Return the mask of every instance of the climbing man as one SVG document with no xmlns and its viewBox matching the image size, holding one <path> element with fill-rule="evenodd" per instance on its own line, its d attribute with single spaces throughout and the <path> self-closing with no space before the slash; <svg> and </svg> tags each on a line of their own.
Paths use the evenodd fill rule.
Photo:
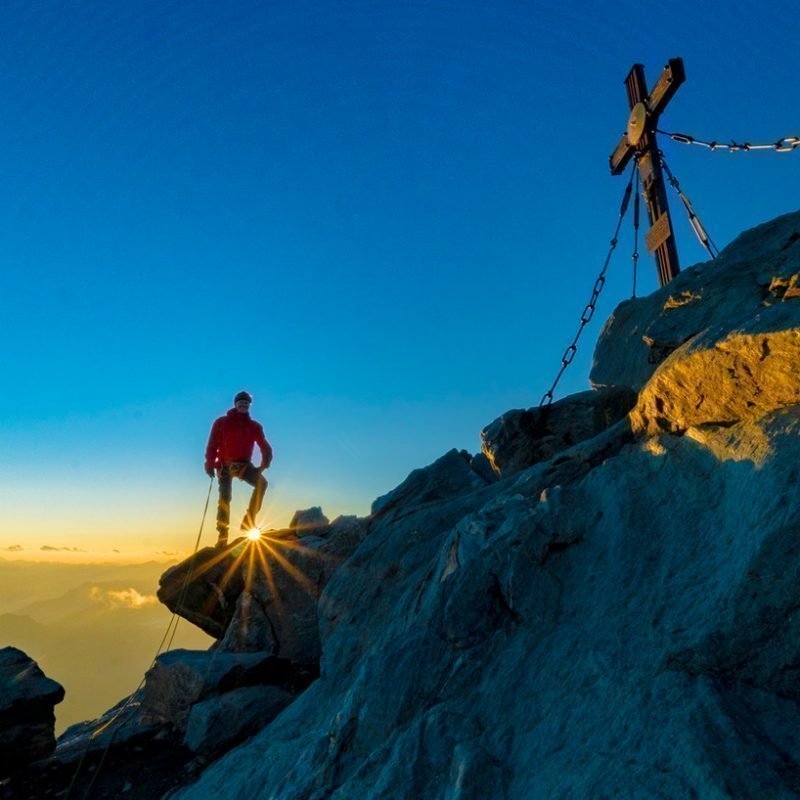
<svg viewBox="0 0 800 800">
<path fill-rule="evenodd" d="M 250 484 L 254 489 L 241 528 L 246 532 L 256 527 L 256 516 L 261 508 L 268 482 L 261 473 L 271 465 L 273 450 L 265 438 L 262 426 L 250 417 L 249 410 L 253 399 L 249 393 L 242 391 L 234 397 L 234 407 L 213 423 L 205 455 L 205 472 L 212 479 L 217 474 L 219 486 L 219 498 L 217 516 L 218 546 L 225 546 L 228 540 L 230 505 L 232 494 L 232 478 L 236 477 Z M 253 447 L 257 444 L 261 452 L 261 464 L 257 469 L 252 462 Z"/>
</svg>

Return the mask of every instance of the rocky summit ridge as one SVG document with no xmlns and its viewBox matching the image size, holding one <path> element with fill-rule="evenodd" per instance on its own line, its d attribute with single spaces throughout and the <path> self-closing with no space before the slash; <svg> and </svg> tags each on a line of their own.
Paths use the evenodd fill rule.
<svg viewBox="0 0 800 800">
<path fill-rule="evenodd" d="M 800 212 L 748 230 L 713 262 L 693 266 L 652 295 L 620 303 L 600 333 L 591 374 L 592 390 L 563 398 L 543 417 L 536 408 L 508 411 L 484 429 L 482 454 L 450 451 L 374 502 L 370 516 L 328 521 L 318 508 L 296 518 L 290 531 L 275 532 L 259 546 L 237 541 L 225 554 L 209 548 L 164 575 L 159 595 L 171 608 L 218 639 L 209 653 L 176 651 L 158 659 L 135 703 L 142 705 L 140 719 L 122 741 L 163 741 L 181 765 L 160 793 L 174 800 L 266 798 L 288 800 L 429 798 L 439 800 L 544 800 L 588 798 L 744 798 L 777 800 L 800 797 L 800 524 Z M 62 753 L 85 733 L 78 729 L 58 744 Z M 126 796 L 139 797 L 134 776 Z"/>
</svg>

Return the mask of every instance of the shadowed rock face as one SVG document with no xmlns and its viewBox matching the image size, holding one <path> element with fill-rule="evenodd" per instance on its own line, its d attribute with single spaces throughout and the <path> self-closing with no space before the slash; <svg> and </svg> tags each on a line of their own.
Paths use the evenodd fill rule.
<svg viewBox="0 0 800 800">
<path fill-rule="evenodd" d="M 505 413 L 481 432 L 482 450 L 497 473 L 504 477 L 509 477 L 537 463 L 548 461 L 557 454 L 579 443 L 593 438 L 625 418 L 636 402 L 636 394 L 628 387 L 611 387 L 599 390 L 583 392 L 564 398 L 542 411 L 537 407 L 525 410 L 513 410 Z"/>
<path fill-rule="evenodd" d="M 108 796 L 117 796 L 140 750 L 149 764 L 166 751 L 170 780 L 134 786 L 132 797 L 150 800 L 201 771 L 195 783 L 169 794 L 170 800 L 329 800 L 419 798 L 450 800 L 572 800 L 579 798 L 787 800 L 800 797 L 800 502 L 796 469 L 800 459 L 800 215 L 795 213 L 743 234 L 715 263 L 692 268 L 652 296 L 621 304 L 606 325 L 596 351 L 592 379 L 602 388 L 554 403 L 546 435 L 519 411 L 509 412 L 487 427 L 485 456 L 452 450 L 375 501 L 370 518 L 341 517 L 331 523 L 315 508 L 296 531 L 274 532 L 268 547 L 235 542 L 227 551 L 208 548 L 164 575 L 159 597 L 219 640 L 209 652 L 176 651 L 160 657 L 129 707 L 141 709 L 130 730 L 74 725 L 60 743 L 62 769 L 71 769 L 88 743 L 95 757 L 114 735 Z"/>
<path fill-rule="evenodd" d="M 217 749 L 242 731 L 241 721 L 229 713 L 233 701 L 227 696 L 234 692 L 251 697 L 261 710 L 257 715 L 247 719 L 246 727 L 260 721 L 263 726 L 268 720 L 264 718 L 271 707 L 275 715 L 306 688 L 319 675 L 317 662 L 294 662 L 264 653 L 236 653 L 175 650 L 161 655 L 147 674 L 142 701 L 142 708 L 145 718 L 169 723 L 181 733 L 194 740 L 193 749 Z M 228 733 L 218 743 L 211 740 L 213 729 L 221 725 L 220 716 L 230 718 L 227 722 Z M 242 709 L 242 714 L 255 714 L 253 709 Z M 262 708 L 261 699 L 266 700 L 267 708 Z M 241 693 L 242 688 L 254 691 Z"/>
<path fill-rule="evenodd" d="M 300 535 L 329 527 L 330 521 L 324 514 L 320 506 L 316 506 L 308 509 L 296 511 L 291 520 L 289 526 L 290 530 L 296 531 Z"/>
<path fill-rule="evenodd" d="M 50 754 L 55 748 L 54 727 L 55 723 L 54 706 L 62 701 L 65 695 L 63 686 L 46 677 L 37 664 L 22 651 L 12 647 L 0 648 L 0 775 L 4 775 Z"/>
<path fill-rule="evenodd" d="M 257 543 L 239 538 L 226 548 L 205 548 L 168 571 L 161 578 L 157 597 L 172 610 L 219 640 L 218 649 L 231 652 L 269 652 L 286 658 L 313 661 L 319 660 L 320 648 L 317 615 L 317 603 L 321 590 L 340 563 L 351 554 L 366 535 L 366 522 L 355 517 L 339 517 L 332 523 L 323 523 L 320 515 L 316 515 L 312 533 L 299 537 L 294 530 L 267 532 Z"/>
<path fill-rule="evenodd" d="M 653 296 L 622 304 L 606 326 L 597 349 L 593 379 L 603 385 L 632 387 L 640 396 L 630 419 L 619 422 L 495 483 L 479 480 L 468 459 L 454 452 L 412 475 L 397 489 L 375 502 L 368 535 L 332 575 L 318 600 L 322 677 L 252 739 L 231 751 L 175 797 L 183 800 L 257 798 L 502 798 L 506 800 L 597 798 L 800 798 L 800 613 L 800 494 L 797 490 L 800 435 L 793 350 L 800 314 L 792 276 L 798 273 L 800 215 L 791 215 L 741 236 L 716 263 L 693 268 Z M 760 341 L 769 336 L 770 350 L 759 367 Z"/>
</svg>

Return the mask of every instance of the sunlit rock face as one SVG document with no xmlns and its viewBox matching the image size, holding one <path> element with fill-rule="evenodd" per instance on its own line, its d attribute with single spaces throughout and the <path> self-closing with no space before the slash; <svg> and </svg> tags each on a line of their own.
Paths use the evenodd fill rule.
<svg viewBox="0 0 800 800">
<path fill-rule="evenodd" d="M 599 338 L 590 377 L 594 387 L 624 385 L 640 392 L 658 369 L 663 387 L 671 370 L 690 356 L 697 358 L 703 351 L 719 347 L 722 358 L 714 362 L 688 364 L 675 372 L 675 393 L 691 392 L 687 403 L 701 401 L 701 395 L 690 390 L 708 364 L 710 373 L 701 375 L 707 381 L 725 378 L 723 390 L 731 394 L 741 391 L 751 401 L 759 384 L 748 380 L 747 372 L 766 358 L 773 360 L 759 367 L 759 374 L 780 372 L 782 353 L 789 359 L 795 357 L 791 343 L 800 314 L 800 213 L 793 212 L 746 232 L 725 248 L 715 261 L 699 264 L 681 272 L 672 282 L 649 296 L 620 303 L 606 323 Z M 779 389 L 769 377 L 762 391 Z M 735 371 L 730 380 L 724 376 L 728 369 Z M 777 334 L 773 348 L 769 342 Z"/>
<path fill-rule="evenodd" d="M 714 264 L 695 267 L 652 296 L 621 304 L 607 324 L 597 349 L 593 379 L 600 386 L 630 387 L 640 398 L 628 417 L 494 482 L 477 473 L 470 458 L 453 450 L 375 502 L 366 537 L 332 574 L 317 602 L 322 676 L 254 737 L 229 752 L 173 797 L 188 800 L 242 798 L 443 798 L 516 800 L 594 798 L 800 798 L 800 498 L 796 471 L 800 458 L 800 408 L 794 388 L 795 284 L 800 265 L 800 215 L 791 215 L 744 234 Z M 507 459 L 528 458 L 509 445 Z"/>
<path fill-rule="evenodd" d="M 0 648 L 0 776 L 6 775 L 50 754 L 55 748 L 54 728 L 55 724 L 54 706 L 61 702 L 65 695 L 63 687 L 55 681 L 47 678 L 35 662 L 22 651 L 12 647 Z"/>
</svg>

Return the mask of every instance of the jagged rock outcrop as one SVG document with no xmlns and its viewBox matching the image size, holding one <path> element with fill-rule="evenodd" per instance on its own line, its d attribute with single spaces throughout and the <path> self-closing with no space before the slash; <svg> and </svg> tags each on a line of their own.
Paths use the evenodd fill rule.
<svg viewBox="0 0 800 800">
<path fill-rule="evenodd" d="M 194 704 L 187 720 L 184 742 L 191 751 L 209 756 L 223 751 L 264 727 L 295 699 L 294 695 L 276 686 L 252 686 L 239 688 Z"/>
<path fill-rule="evenodd" d="M 713 349 L 717 344 L 730 353 L 735 352 L 747 337 L 754 337 L 757 354 L 765 337 L 792 329 L 791 316 L 781 318 L 781 304 L 795 305 L 800 297 L 800 214 L 785 215 L 742 234 L 712 262 L 699 264 L 683 271 L 671 282 L 649 296 L 623 302 L 615 310 L 602 329 L 595 352 L 590 378 L 594 387 L 627 385 L 639 393 L 660 365 L 674 352 L 683 361 L 678 351 L 698 336 L 705 338 L 699 349 Z M 731 361 L 711 367 L 717 377 L 729 367 L 742 373 L 738 380 L 745 390 L 748 383 L 746 370 L 753 361 L 748 356 L 740 366 Z M 685 376 L 688 383 L 701 376 L 703 366 L 697 363 L 697 369 Z M 773 355 L 780 353 L 782 347 L 777 345 Z M 736 338 L 741 325 L 742 340 Z M 767 311 L 777 306 L 772 314 Z"/>
<path fill-rule="evenodd" d="M 377 519 L 384 525 L 420 510 L 469 493 L 485 486 L 490 482 L 481 468 L 474 468 L 469 452 L 452 449 L 427 468 L 414 470 L 399 486 L 374 501 L 371 508 L 373 525 Z"/>
<path fill-rule="evenodd" d="M 557 454 L 583 441 L 589 440 L 624 419 L 636 403 L 636 393 L 623 386 L 584 392 L 569 396 L 542 410 L 536 407 L 525 410 L 518 409 L 507 412 L 494 421 L 481 432 L 482 450 L 496 472 L 504 477 L 509 477 L 537 463 L 550 460 Z"/>
<path fill-rule="evenodd" d="M 319 509 L 319 513 L 298 512 L 294 518 L 314 522 L 301 537 L 295 529 L 265 532 L 260 542 L 251 542 L 241 537 L 223 549 L 208 546 L 166 572 L 161 579 L 158 596 L 168 607 L 219 640 L 218 649 L 230 652 L 267 652 L 287 658 L 308 661 L 319 660 L 320 651 L 317 612 L 319 594 L 338 565 L 354 551 L 366 534 L 366 522 L 356 517 L 339 517 L 330 524 Z"/>
<path fill-rule="evenodd" d="M 454 450 L 375 503 L 367 537 L 332 576 L 319 599 L 322 669 L 321 678 L 254 738 L 232 750 L 173 798 L 371 798 L 426 797 L 525 800 L 533 798 L 800 798 L 800 677 L 800 501 L 795 470 L 800 454 L 800 372 L 791 363 L 800 309 L 795 299 L 800 215 L 792 215 L 745 234 L 714 263 L 693 268 L 653 296 L 622 304 L 607 325 L 597 349 L 593 378 L 597 384 L 629 387 L 640 395 L 631 417 L 497 482 L 487 482 Z M 764 335 L 776 343 L 762 362 L 756 362 Z"/>
<path fill-rule="evenodd" d="M 55 723 L 54 707 L 64 699 L 65 694 L 62 686 L 46 676 L 35 662 L 22 651 L 13 647 L 0 648 L 0 777 L 24 767 L 32 762 L 47 756 L 55 749 L 54 727 Z"/>
<path fill-rule="evenodd" d="M 176 650 L 161 655 L 146 676 L 142 705 L 145 717 L 168 723 L 183 736 L 183 743 L 193 751 L 207 753 L 223 750 L 266 724 L 298 696 L 319 674 L 317 662 L 295 662 L 265 653 L 233 653 L 218 651 L 205 652 Z M 236 713 L 237 704 L 245 700 L 247 704 Z"/>
<path fill-rule="evenodd" d="M 289 524 L 289 528 L 301 534 L 308 532 L 315 532 L 321 529 L 325 529 L 330 525 L 330 521 L 319 506 L 315 506 L 308 509 L 296 511 Z"/>
<path fill-rule="evenodd" d="M 163 655 L 136 701 L 154 730 L 127 741 L 162 741 L 181 771 L 169 800 L 326 800 L 428 798 L 447 800 L 572 800 L 579 798 L 787 800 L 800 798 L 800 508 L 796 466 L 800 458 L 800 371 L 795 368 L 800 325 L 800 216 L 794 213 L 742 235 L 713 263 L 692 268 L 652 296 L 622 303 L 606 325 L 596 351 L 592 379 L 601 388 L 553 404 L 549 440 L 513 411 L 487 427 L 486 448 L 501 475 L 489 469 L 489 457 L 452 450 L 375 501 L 369 518 L 342 517 L 309 530 L 274 532 L 259 546 L 236 541 L 227 552 L 209 548 L 165 575 L 159 596 L 219 640 L 210 652 Z M 283 665 L 286 681 L 265 677 L 263 664 Z"/>
<path fill-rule="evenodd" d="M 797 307 L 800 302 L 800 217 L 789 214 L 741 236 L 711 264 L 699 265 L 680 274 L 672 283 L 640 302 L 622 304 L 607 323 L 598 344 L 592 374 L 595 383 L 621 379 L 641 392 L 631 418 L 634 429 L 650 435 L 662 431 L 680 433 L 692 428 L 731 425 L 740 420 L 761 418 L 771 411 L 800 403 L 800 385 L 795 377 L 800 351 L 800 326 Z M 656 346 L 651 342 L 671 342 L 670 346 Z M 631 346 L 618 347 L 620 338 Z"/>
</svg>

